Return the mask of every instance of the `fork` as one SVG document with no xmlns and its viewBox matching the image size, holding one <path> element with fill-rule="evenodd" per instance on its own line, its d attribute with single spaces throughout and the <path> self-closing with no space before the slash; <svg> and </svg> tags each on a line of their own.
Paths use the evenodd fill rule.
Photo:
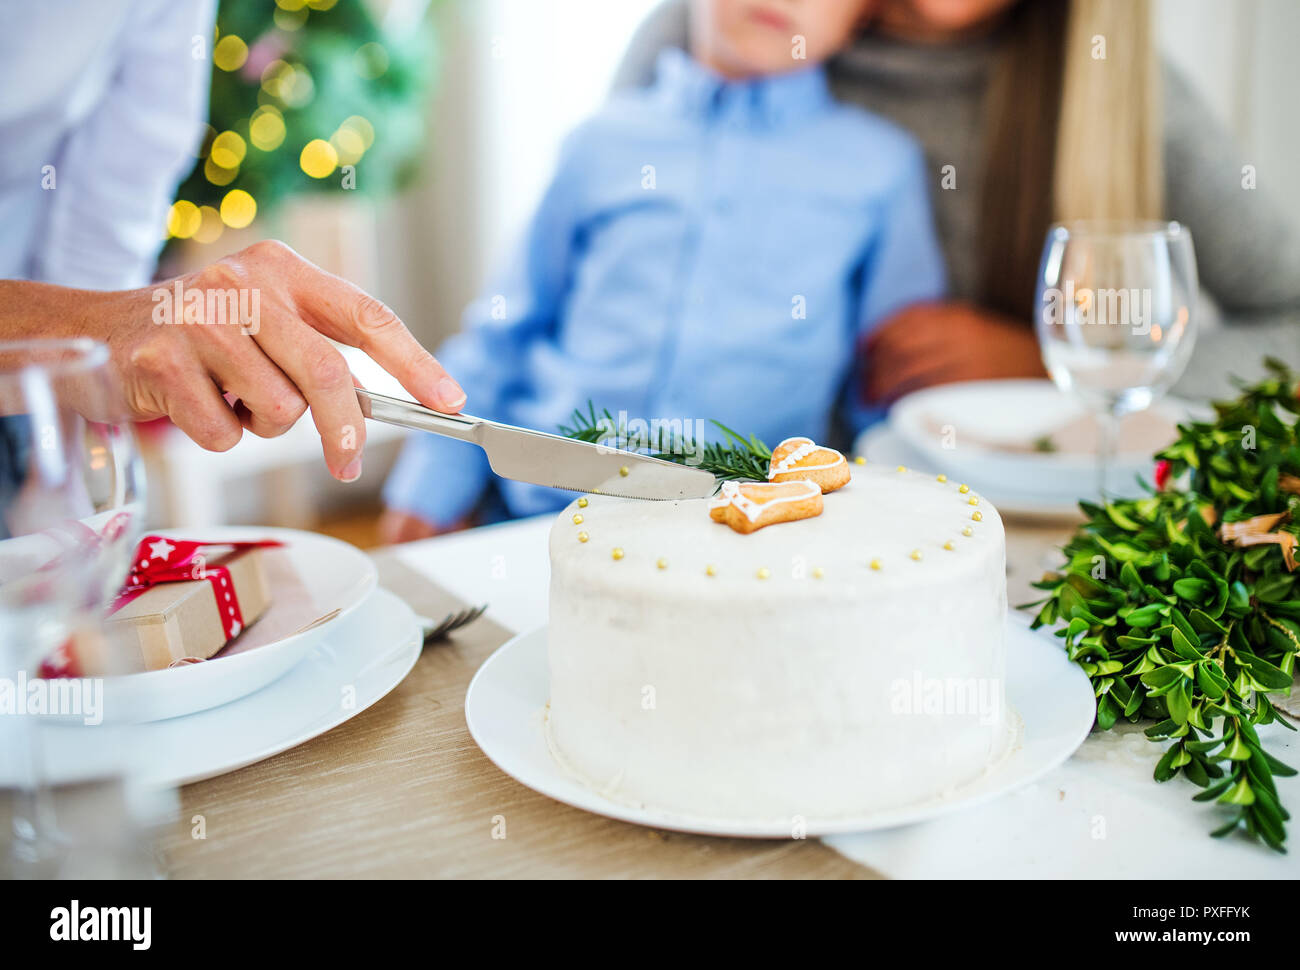
<svg viewBox="0 0 1300 970">
<path fill-rule="evenodd" d="M 452 632 L 465 626 L 477 620 L 488 608 L 488 603 L 477 607 L 469 607 L 449 614 L 438 623 L 426 617 L 417 617 L 422 629 L 423 641 L 425 645 L 446 637 Z"/>
</svg>

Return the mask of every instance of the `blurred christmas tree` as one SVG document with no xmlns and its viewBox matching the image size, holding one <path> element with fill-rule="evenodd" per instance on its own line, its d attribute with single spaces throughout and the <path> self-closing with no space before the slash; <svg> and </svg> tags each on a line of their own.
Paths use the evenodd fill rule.
<svg viewBox="0 0 1300 970">
<path fill-rule="evenodd" d="M 363 0 L 221 0 L 212 50 L 213 69 L 208 128 L 195 168 L 181 186 L 169 217 L 169 236 L 212 242 L 225 227 L 242 228 L 286 198 L 299 194 L 359 192 L 378 196 L 401 188 L 415 173 L 423 142 L 429 81 L 433 71 L 432 34 L 421 0 L 370 2 Z M 404 20 L 395 27 L 376 18 L 382 7 L 389 22 L 399 12 Z"/>
</svg>

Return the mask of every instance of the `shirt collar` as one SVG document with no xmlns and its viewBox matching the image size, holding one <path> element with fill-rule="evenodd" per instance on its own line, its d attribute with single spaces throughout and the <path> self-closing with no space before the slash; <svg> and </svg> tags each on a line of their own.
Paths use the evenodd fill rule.
<svg viewBox="0 0 1300 970">
<path fill-rule="evenodd" d="M 824 72 L 819 66 L 742 81 L 729 81 L 698 62 L 681 49 L 669 47 L 660 53 L 657 62 L 655 87 L 669 104 L 678 109 L 705 118 L 729 118 L 737 121 L 780 125 L 803 119 L 833 103 Z"/>
</svg>

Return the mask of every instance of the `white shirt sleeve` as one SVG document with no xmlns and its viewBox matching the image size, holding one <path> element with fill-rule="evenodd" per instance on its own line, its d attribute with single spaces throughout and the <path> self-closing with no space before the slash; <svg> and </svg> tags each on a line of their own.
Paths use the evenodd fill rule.
<svg viewBox="0 0 1300 970">
<path fill-rule="evenodd" d="M 49 218 L 37 242 L 32 262 L 35 278 L 92 289 L 131 288 L 149 283 L 164 238 L 167 212 L 179 182 L 190 170 L 206 116 L 216 0 L 138 0 L 119 36 L 114 67 L 97 105 L 65 139 L 57 157 L 58 191 L 51 193 Z"/>
</svg>

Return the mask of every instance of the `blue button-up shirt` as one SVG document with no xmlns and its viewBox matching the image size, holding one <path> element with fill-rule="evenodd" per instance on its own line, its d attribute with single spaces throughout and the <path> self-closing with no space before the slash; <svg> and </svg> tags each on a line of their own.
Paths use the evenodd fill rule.
<svg viewBox="0 0 1300 970">
<path fill-rule="evenodd" d="M 616 96 L 565 141 L 558 168 L 506 273 L 467 310 L 463 331 L 446 342 L 437 356 L 467 391 L 469 413 L 550 432 L 590 402 L 617 415 L 713 433 L 712 419 L 773 444 L 792 435 L 824 440 L 836 407 L 851 430 L 860 430 L 874 414 L 858 401 L 851 373 L 859 340 L 877 322 L 910 303 L 942 296 L 944 267 L 932 227 L 921 151 L 911 137 L 892 124 L 834 100 L 819 68 L 743 82 L 727 82 L 676 49 L 662 54 L 653 87 Z M 484 454 L 475 446 L 429 434 L 411 438 L 384 491 L 387 504 L 445 527 L 465 516 L 491 476 Z M 510 481 L 500 485 L 510 513 L 524 515 L 561 508 L 571 494 Z"/>
</svg>

